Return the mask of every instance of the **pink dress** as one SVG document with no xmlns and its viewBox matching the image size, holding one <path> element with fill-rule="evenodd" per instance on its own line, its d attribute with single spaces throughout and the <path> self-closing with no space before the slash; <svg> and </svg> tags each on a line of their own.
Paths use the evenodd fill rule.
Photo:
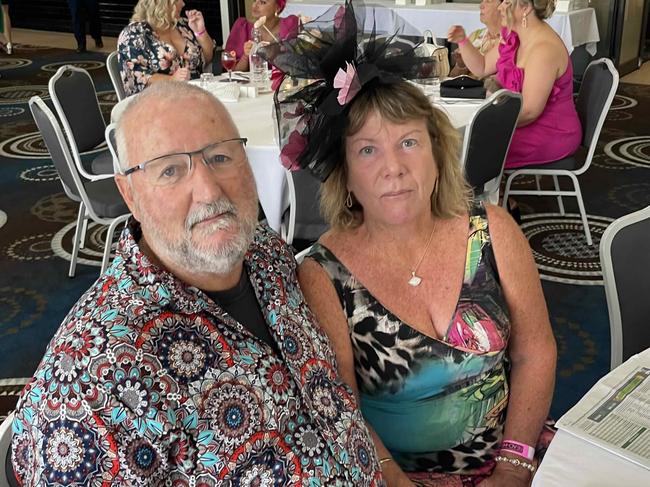
<svg viewBox="0 0 650 487">
<path fill-rule="evenodd" d="M 573 99 L 573 71 L 571 59 L 569 58 L 566 70 L 562 76 L 555 81 L 543 112 L 536 120 L 526 126 L 517 128 L 514 133 L 504 167 L 511 168 L 553 162 L 573 154 L 581 143 L 582 130 Z M 497 79 L 503 88 L 521 93 L 524 79 L 524 71 L 516 65 L 516 56 L 519 45 L 519 39 L 516 32 L 502 29 L 501 37 L 503 41 L 499 46 L 499 58 L 497 62 Z"/>
<path fill-rule="evenodd" d="M 240 59 L 244 53 L 244 43 L 252 39 L 252 34 L 253 24 L 243 17 L 239 17 L 234 23 L 224 49 L 228 51 L 234 50 L 237 54 L 237 59 Z M 284 40 L 288 38 L 296 37 L 298 32 L 299 20 L 297 16 L 293 15 L 280 18 L 280 23 L 279 32 L 280 40 Z"/>
</svg>

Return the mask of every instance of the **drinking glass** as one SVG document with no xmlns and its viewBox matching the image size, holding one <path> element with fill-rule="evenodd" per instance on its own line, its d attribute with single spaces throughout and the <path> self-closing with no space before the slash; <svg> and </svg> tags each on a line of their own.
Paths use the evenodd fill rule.
<svg viewBox="0 0 650 487">
<path fill-rule="evenodd" d="M 237 62 L 236 53 L 235 51 L 228 51 L 224 50 L 221 55 L 221 62 L 223 67 L 228 71 L 229 77 L 229 82 L 232 82 L 232 71 Z"/>
</svg>

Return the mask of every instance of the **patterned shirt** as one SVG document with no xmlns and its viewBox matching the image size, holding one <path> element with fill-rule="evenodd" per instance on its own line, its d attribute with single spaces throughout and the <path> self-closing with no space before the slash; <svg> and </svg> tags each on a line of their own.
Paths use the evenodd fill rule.
<svg viewBox="0 0 650 487">
<path fill-rule="evenodd" d="M 202 48 L 188 24 L 186 19 L 180 18 L 176 27 L 184 40 L 185 44 L 184 52 L 179 54 L 173 46 L 161 40 L 156 34 L 153 28 L 147 22 L 132 22 L 125 27 L 120 34 L 117 46 L 119 63 L 122 82 L 127 96 L 137 93 L 146 88 L 152 75 L 157 74 L 172 75 L 179 67 L 189 67 L 192 78 L 198 77 L 202 72 L 204 60 Z"/>
<path fill-rule="evenodd" d="M 139 227 L 134 221 L 123 233 L 113 264 L 79 300 L 54 336 L 34 377 L 22 393 L 13 425 L 12 462 L 22 485 L 173 485 L 177 486 L 250 485 L 280 486 L 383 485 L 376 453 L 351 389 L 338 378 L 333 349 L 306 305 L 297 282 L 294 258 L 285 243 L 267 228 L 260 225 L 243 262 L 280 355 L 255 336 L 200 291 L 151 263 L 138 247 Z"/>
</svg>

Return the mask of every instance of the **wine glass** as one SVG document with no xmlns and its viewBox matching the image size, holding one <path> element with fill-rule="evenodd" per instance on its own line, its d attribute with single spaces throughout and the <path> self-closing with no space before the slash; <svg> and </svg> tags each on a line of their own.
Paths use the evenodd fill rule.
<svg viewBox="0 0 650 487">
<path fill-rule="evenodd" d="M 236 55 L 236 51 L 229 51 L 223 50 L 221 56 L 221 62 L 223 67 L 228 71 L 229 77 L 229 82 L 232 82 L 232 71 L 237 61 Z"/>
</svg>

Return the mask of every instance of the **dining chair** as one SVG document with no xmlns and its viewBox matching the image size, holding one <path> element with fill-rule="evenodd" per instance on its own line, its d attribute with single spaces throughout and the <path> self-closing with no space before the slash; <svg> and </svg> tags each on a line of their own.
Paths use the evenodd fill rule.
<svg viewBox="0 0 650 487">
<path fill-rule="evenodd" d="M 498 203 L 498 197 L 505 160 L 516 125 L 522 104 L 521 94 L 503 89 L 491 95 L 473 115 L 465 131 L 461 154 L 461 162 L 463 166 L 466 179 L 473 189 L 476 198 L 483 199 L 492 203 Z"/>
<path fill-rule="evenodd" d="M 100 274 L 106 270 L 110 257 L 111 246 L 116 227 L 127 220 L 130 214 L 116 186 L 113 176 L 106 174 L 100 179 L 96 178 L 92 180 L 83 176 L 79 170 L 71 154 L 57 119 L 40 97 L 36 96 L 29 100 L 30 110 L 52 159 L 54 165 L 63 184 L 73 195 L 72 200 L 80 202 L 73 243 L 73 248 L 68 276 L 74 277 L 79 249 L 83 238 L 83 231 L 84 223 L 89 219 L 99 224 L 108 226 Z"/>
<path fill-rule="evenodd" d="M 0 486 L 5 487 L 3 486 L 19 485 L 16 479 L 12 468 L 8 465 L 11 461 L 10 453 L 11 447 L 11 441 L 13 433 L 12 425 L 15 413 L 11 412 L 0 425 Z M 10 480 L 10 475 L 13 477 Z"/>
<path fill-rule="evenodd" d="M 605 229 L 600 242 L 600 258 L 610 323 L 611 349 L 611 368 L 613 369 L 632 356 L 650 347 L 650 328 L 648 324 L 650 313 L 650 242 L 650 206 L 617 219 Z"/>
<path fill-rule="evenodd" d="M 320 181 L 305 170 L 287 171 L 286 194 L 288 201 L 288 207 L 285 211 L 281 223 L 281 236 L 288 244 L 292 244 L 295 239 L 300 239 L 312 242 L 316 241 L 329 227 L 320 213 Z"/>
<path fill-rule="evenodd" d="M 117 51 L 113 51 L 107 56 L 106 63 L 107 70 L 112 84 L 117 96 L 118 102 L 126 98 L 124 87 L 121 77 L 119 64 L 118 53 Z"/>
<path fill-rule="evenodd" d="M 509 196 L 518 195 L 549 196 L 556 196 L 561 214 L 565 214 L 562 196 L 571 196 L 576 197 L 585 233 L 587 244 L 592 245 L 592 238 L 588 223 L 580 186 L 577 176 L 586 172 L 592 161 L 602 127 L 618 86 L 619 74 L 611 61 L 605 58 L 601 58 L 590 63 L 586 68 L 576 101 L 576 107 L 583 131 L 581 144 L 576 153 L 561 160 L 549 163 L 522 167 L 512 171 L 505 171 L 508 175 L 503 196 L 503 206 L 506 207 Z M 510 189 L 514 179 L 523 175 L 536 175 L 536 189 Z M 541 191 L 538 176 L 552 176 L 554 184 L 554 189 Z M 568 177 L 572 182 L 573 190 L 560 190 L 558 176 Z"/>
<path fill-rule="evenodd" d="M 116 123 L 110 123 L 106 128 L 105 133 L 105 137 L 106 143 L 111 154 L 113 163 L 113 170 L 115 174 L 121 173 L 117 148 L 117 144 L 115 135 Z"/>
<path fill-rule="evenodd" d="M 103 149 L 89 161 L 84 160 L 80 155 L 85 152 L 103 148 L 104 140 L 105 122 L 97 98 L 93 81 L 86 70 L 70 65 L 64 65 L 49 80 L 49 93 L 66 136 L 70 151 L 79 171 L 84 178 L 92 180 L 97 179 L 102 179 L 104 174 L 113 174 L 113 164 L 111 155 L 108 149 Z"/>
</svg>

